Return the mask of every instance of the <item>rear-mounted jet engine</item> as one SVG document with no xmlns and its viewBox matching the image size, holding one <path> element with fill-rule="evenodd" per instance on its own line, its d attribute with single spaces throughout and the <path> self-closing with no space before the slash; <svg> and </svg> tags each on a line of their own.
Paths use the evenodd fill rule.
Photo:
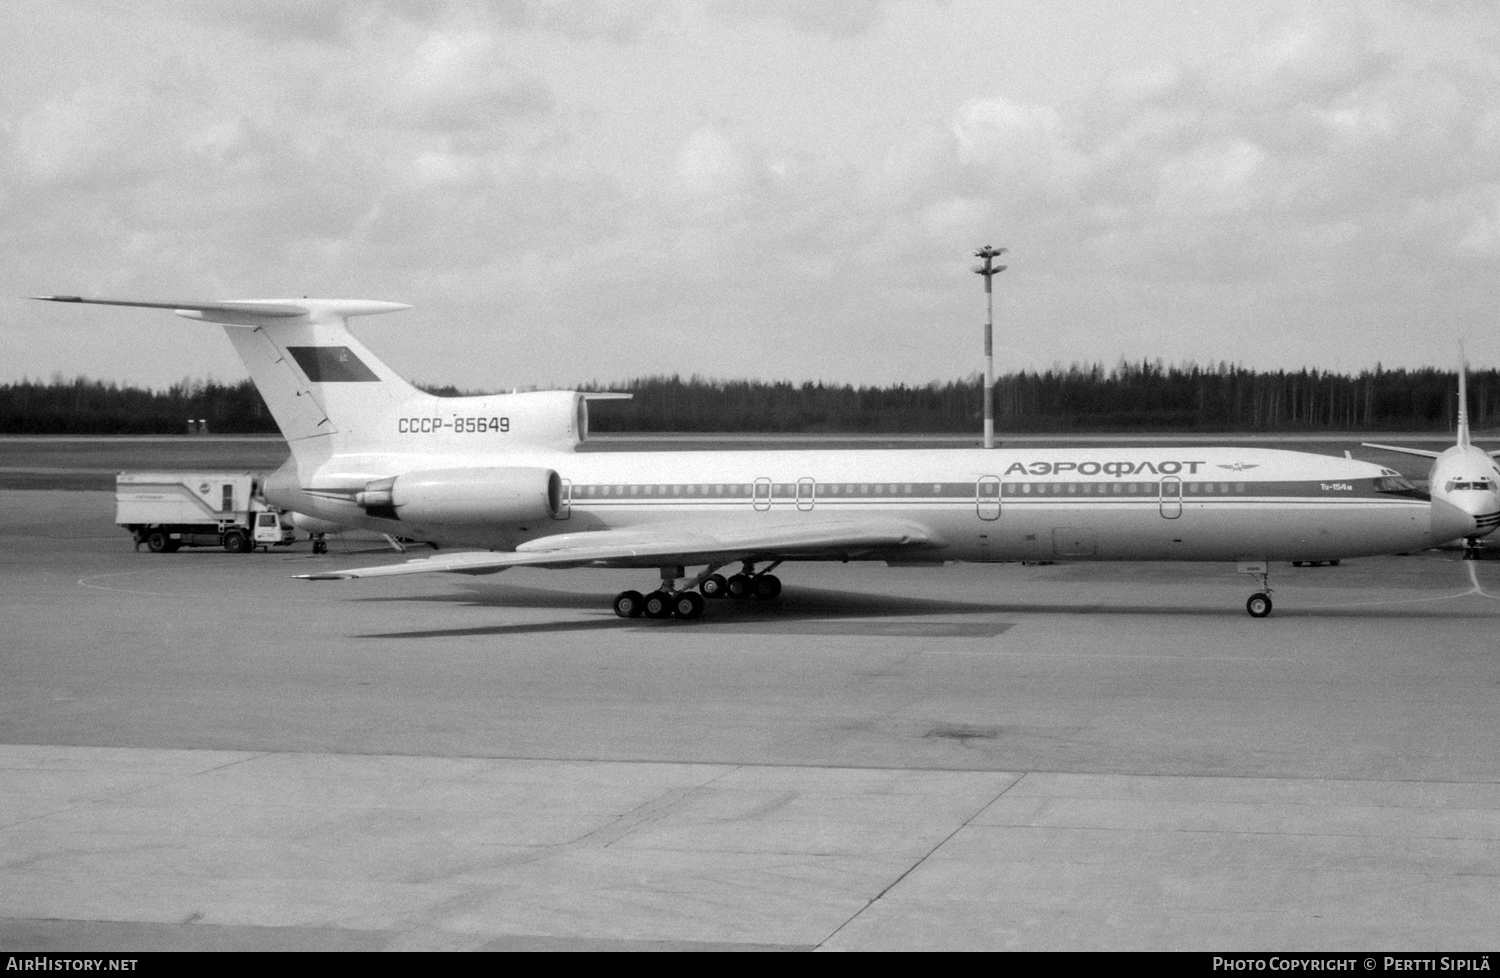
<svg viewBox="0 0 1500 978">
<path fill-rule="evenodd" d="M 355 498 L 369 516 L 430 525 L 466 525 L 521 522 L 558 516 L 561 505 L 561 479 L 555 470 L 525 467 L 503 467 L 430 470 L 371 481 Z"/>
</svg>

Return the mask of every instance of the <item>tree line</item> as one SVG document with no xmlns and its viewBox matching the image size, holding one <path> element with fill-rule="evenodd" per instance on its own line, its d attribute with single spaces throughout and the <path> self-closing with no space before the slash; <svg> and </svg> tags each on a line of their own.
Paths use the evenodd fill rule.
<svg viewBox="0 0 1500 978">
<path fill-rule="evenodd" d="M 995 428 L 1003 432 L 1131 431 L 1301 431 L 1452 430 L 1457 408 L 1455 372 L 1430 368 L 1363 371 L 1356 375 L 1310 370 L 1257 371 L 1226 364 L 1209 367 L 1124 361 L 1109 370 L 1098 364 L 1012 373 L 996 379 Z M 588 383 L 579 389 L 626 391 L 633 399 L 594 404 L 590 424 L 595 432 L 946 433 L 977 433 L 982 419 L 982 379 L 977 376 L 931 384 L 858 387 L 837 384 L 715 380 L 701 377 L 657 376 L 613 384 Z M 0 384 L 0 434 L 171 434 L 204 428 L 209 433 L 273 433 L 278 429 L 250 380 L 232 383 L 184 380 L 159 391 L 84 378 Z M 1500 425 L 1500 370 L 1471 371 L 1468 381 L 1471 424 L 1477 429 Z M 477 392 L 432 386 L 423 388 L 442 397 Z"/>
</svg>

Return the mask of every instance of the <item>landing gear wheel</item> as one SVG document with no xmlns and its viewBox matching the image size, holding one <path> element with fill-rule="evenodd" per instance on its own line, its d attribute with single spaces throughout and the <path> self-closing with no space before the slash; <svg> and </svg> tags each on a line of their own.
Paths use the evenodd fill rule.
<svg viewBox="0 0 1500 978">
<path fill-rule="evenodd" d="M 762 574 L 755 577 L 753 583 L 753 594 L 755 598 L 762 600 L 773 600 L 781 593 L 782 587 L 780 580 L 776 576 L 769 574 Z"/>
<path fill-rule="evenodd" d="M 1247 600 L 1246 608 L 1251 617 L 1258 618 L 1263 618 L 1269 615 L 1272 609 L 1272 601 L 1270 595 L 1265 593 L 1256 593 Z"/>
<path fill-rule="evenodd" d="M 616 615 L 623 618 L 638 618 L 645 612 L 645 599 L 638 591 L 629 590 L 620 593 L 614 598 L 612 607 Z"/>
<path fill-rule="evenodd" d="M 671 596 L 662 591 L 653 591 L 644 598 L 644 613 L 647 618 L 662 619 L 671 617 L 673 612 L 673 605 Z"/>
<path fill-rule="evenodd" d="M 674 596 L 671 603 L 672 612 L 678 619 L 693 620 L 702 616 L 706 605 L 705 599 L 700 594 L 690 591 L 684 591 Z"/>
<path fill-rule="evenodd" d="M 151 553 L 160 553 L 171 552 L 171 541 L 169 536 L 163 531 L 151 531 L 145 538 L 146 545 Z"/>
<path fill-rule="evenodd" d="M 728 578 L 726 585 L 727 594 L 731 599 L 741 600 L 751 597 L 753 589 L 753 579 L 744 574 L 736 574 Z"/>
<path fill-rule="evenodd" d="M 703 580 L 699 585 L 699 589 L 705 599 L 720 599 L 727 596 L 727 581 L 722 575 L 713 574 Z"/>
<path fill-rule="evenodd" d="M 237 530 L 226 533 L 223 540 L 223 547 L 227 552 L 236 554 L 250 552 L 249 542 L 243 533 Z"/>
<path fill-rule="evenodd" d="M 326 554 L 328 547 L 327 542 L 324 540 L 315 540 L 313 543 L 313 554 Z"/>
</svg>

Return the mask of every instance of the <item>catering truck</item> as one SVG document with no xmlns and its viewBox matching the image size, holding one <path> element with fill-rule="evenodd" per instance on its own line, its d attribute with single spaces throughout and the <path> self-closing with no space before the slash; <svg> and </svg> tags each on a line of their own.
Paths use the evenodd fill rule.
<svg viewBox="0 0 1500 978">
<path fill-rule="evenodd" d="M 151 552 L 173 552 L 184 546 L 220 546 L 233 554 L 292 543 L 295 535 L 291 522 L 261 496 L 261 473 L 250 471 L 227 472 L 121 472 L 116 479 L 117 524 L 131 532 L 138 547 L 143 542 Z"/>
</svg>

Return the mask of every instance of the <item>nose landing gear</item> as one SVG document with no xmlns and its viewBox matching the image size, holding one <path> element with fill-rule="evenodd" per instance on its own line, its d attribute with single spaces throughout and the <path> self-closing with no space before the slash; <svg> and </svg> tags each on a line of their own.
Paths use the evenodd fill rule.
<svg viewBox="0 0 1500 978">
<path fill-rule="evenodd" d="M 1479 538 L 1466 538 L 1463 557 L 1464 560 L 1493 560 L 1500 559 L 1500 548 L 1484 545 Z"/>
<path fill-rule="evenodd" d="M 1245 609 L 1252 618 L 1265 618 L 1271 613 L 1273 605 L 1271 597 L 1272 588 L 1269 583 L 1269 567 L 1266 561 L 1240 561 L 1237 565 L 1238 572 L 1259 576 L 1262 591 L 1252 594 L 1247 600 Z"/>
</svg>

